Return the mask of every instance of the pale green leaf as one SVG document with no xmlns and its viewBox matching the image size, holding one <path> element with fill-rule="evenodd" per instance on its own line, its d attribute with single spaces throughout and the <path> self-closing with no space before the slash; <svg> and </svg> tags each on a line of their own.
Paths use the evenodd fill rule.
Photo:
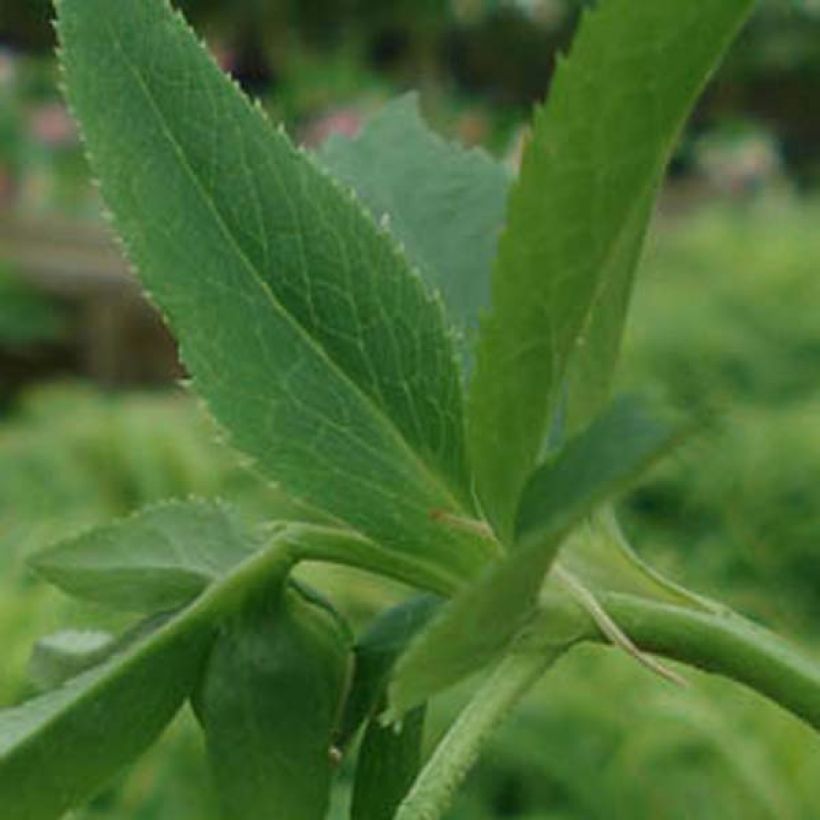
<svg viewBox="0 0 820 820">
<path fill-rule="evenodd" d="M 210 640 L 210 631 L 200 623 L 189 623 L 183 614 L 146 639 L 95 668 L 81 674 L 59 688 L 16 707 L 0 710 L 0 804 L 4 820 L 53 820 L 103 787 L 119 770 L 148 747 L 179 708 L 195 684 Z"/>
<path fill-rule="evenodd" d="M 753 5 L 753 0 L 604 0 L 584 16 L 569 60 L 559 64 L 546 107 L 537 113 L 534 131 L 523 158 L 520 178 L 510 193 L 507 223 L 493 275 L 491 312 L 482 327 L 468 416 L 471 452 L 482 506 L 503 538 L 511 538 L 519 493 L 540 455 L 571 360 L 588 340 L 589 352 L 578 352 L 581 384 L 577 416 L 581 421 L 596 411 L 607 386 L 651 200 L 683 122 L 715 64 Z"/>
<path fill-rule="evenodd" d="M 467 150 L 460 145 L 445 141 L 427 126 L 419 111 L 418 94 L 410 93 L 388 103 L 354 139 L 335 134 L 320 149 L 319 159 L 336 177 L 351 185 L 376 219 L 383 219 L 402 244 L 409 258 L 441 292 L 449 312 L 462 330 L 475 331 L 480 313 L 488 307 L 490 273 L 503 223 L 510 176 L 503 166 L 479 149 Z"/>
<path fill-rule="evenodd" d="M 335 516 L 408 559 L 446 566 L 455 581 L 474 574 L 490 552 L 477 538 L 441 527 L 430 513 L 438 509 L 460 513 L 471 504 L 464 453 L 460 378 L 441 306 L 428 294 L 389 234 L 381 230 L 352 196 L 279 133 L 221 72 L 165 0 L 59 0 L 58 26 L 66 85 L 115 224 L 148 290 L 166 314 L 180 340 L 182 355 L 197 388 L 238 447 L 253 457 L 260 471 L 283 486 L 295 498 Z"/>
<path fill-rule="evenodd" d="M 202 684 L 193 702 L 205 732 L 208 751 L 225 816 L 234 820 L 268 816 L 300 820 L 322 820 L 327 809 L 333 762 L 332 757 L 333 734 L 347 682 L 351 657 L 349 638 L 335 616 L 292 586 L 284 595 L 253 600 L 225 624 L 209 657 Z"/>
<path fill-rule="evenodd" d="M 98 630 L 81 630 L 67 629 L 39 639 L 34 645 L 28 667 L 28 677 L 39 690 L 52 689 L 109 657 L 116 649 L 116 639 L 111 633 Z"/>
<path fill-rule="evenodd" d="M 482 668 L 498 656 L 532 615 L 542 583 L 567 535 L 603 502 L 627 488 L 679 439 L 679 431 L 648 414 L 638 402 L 622 399 L 573 441 L 552 460 L 536 470 L 526 485 L 516 527 L 516 547 L 505 561 L 487 569 L 482 577 L 447 604 L 398 661 L 389 691 L 391 712 L 399 713 L 424 701 L 441 689 Z"/>
<path fill-rule="evenodd" d="M 128 518 L 98 527 L 37 554 L 31 562 L 36 571 L 46 579 L 72 595 L 112 607 L 149 613 L 171 609 L 189 602 L 213 581 L 221 577 L 257 550 L 260 545 L 245 528 L 235 513 L 222 504 L 194 500 L 166 503 L 145 509 Z"/>
<path fill-rule="evenodd" d="M 68 629 L 43 637 L 35 642 L 28 665 L 28 675 L 33 684 L 42 691 L 55 688 L 81 673 L 102 663 L 118 653 L 123 652 L 138 642 L 144 640 L 175 615 L 171 612 L 162 612 L 146 618 L 118 635 L 98 630 L 84 630 Z"/>
<path fill-rule="evenodd" d="M 605 593 L 627 594 L 669 605 L 686 607 L 712 612 L 716 609 L 711 602 L 674 583 L 643 562 L 628 542 L 619 525 L 613 509 L 606 507 L 590 518 L 575 530 L 562 548 L 559 560 L 562 567 L 581 582 L 585 588 L 594 594 Z"/>
</svg>

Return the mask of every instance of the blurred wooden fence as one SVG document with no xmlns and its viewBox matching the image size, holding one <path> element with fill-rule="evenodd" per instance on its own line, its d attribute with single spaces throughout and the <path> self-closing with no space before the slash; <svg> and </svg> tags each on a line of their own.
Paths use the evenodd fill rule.
<svg viewBox="0 0 820 820">
<path fill-rule="evenodd" d="M 67 304 L 75 320 L 67 344 L 74 346 L 76 366 L 80 373 L 104 384 L 161 383 L 180 376 L 175 347 L 156 312 L 145 300 L 121 253 L 104 226 L 89 222 L 50 216 L 22 216 L 7 210 L 0 210 L 0 260 L 35 288 Z"/>
</svg>

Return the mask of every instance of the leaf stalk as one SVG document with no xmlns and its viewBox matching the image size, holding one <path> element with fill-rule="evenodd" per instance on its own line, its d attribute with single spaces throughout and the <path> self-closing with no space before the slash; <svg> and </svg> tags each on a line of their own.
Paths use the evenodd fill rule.
<svg viewBox="0 0 820 820">
<path fill-rule="evenodd" d="M 448 731 L 420 773 L 395 815 L 395 820 L 438 820 L 447 809 L 456 790 L 477 758 L 484 743 L 515 705 L 538 680 L 563 651 L 563 646 L 552 653 L 536 652 L 513 652 L 504 658 L 485 682 Z"/>
</svg>

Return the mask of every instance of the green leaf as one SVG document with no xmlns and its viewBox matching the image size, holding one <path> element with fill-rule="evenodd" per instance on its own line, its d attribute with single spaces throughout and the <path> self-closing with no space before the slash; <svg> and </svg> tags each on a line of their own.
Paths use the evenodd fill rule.
<svg viewBox="0 0 820 820">
<path fill-rule="evenodd" d="M 431 595 L 418 595 L 382 613 L 356 642 L 355 653 L 354 675 L 349 695 L 346 700 L 338 741 L 339 746 L 343 748 L 349 744 L 363 723 L 375 716 L 383 701 L 386 688 L 395 662 L 405 650 L 412 639 L 430 620 L 443 601 L 439 598 Z"/>
<path fill-rule="evenodd" d="M 52 689 L 108 658 L 116 648 L 116 639 L 112 634 L 98 630 L 63 630 L 40 639 L 34 645 L 28 667 L 28 677 L 39 690 Z"/>
<path fill-rule="evenodd" d="M 280 589 L 294 559 L 286 542 L 276 541 L 268 548 L 254 553 L 209 587 L 194 603 L 151 632 L 152 621 L 136 627 L 136 634 L 148 634 L 134 643 L 121 639 L 128 647 L 100 665 L 77 676 L 59 688 L 14 708 L 0 711 L 0 800 L 6 820 L 50 820 L 91 796 L 127 763 L 150 745 L 200 679 L 202 667 L 215 634 L 214 624 L 236 611 L 250 597 L 271 589 Z"/>
<path fill-rule="evenodd" d="M 572 436 L 589 423 L 601 410 L 609 399 L 632 293 L 634 280 L 653 206 L 656 192 L 653 188 L 633 211 L 630 223 L 624 226 L 623 234 L 629 238 L 614 249 L 599 277 L 601 286 L 593 298 L 581 329 L 578 333 L 576 346 L 568 362 L 564 388 L 566 403 L 564 410 L 564 435 Z"/>
<path fill-rule="evenodd" d="M 753 0 L 604 0 L 584 16 L 570 59 L 558 65 L 547 105 L 537 113 L 533 136 L 525 151 L 519 180 L 510 193 L 507 222 L 493 274 L 492 309 L 482 327 L 468 413 L 470 447 L 482 506 L 501 536 L 510 540 L 520 491 L 539 458 L 571 360 L 578 357 L 580 403 L 573 412 L 581 422 L 599 407 L 613 363 L 634 269 L 654 193 L 683 122 L 715 64 L 752 7 Z"/>
<path fill-rule="evenodd" d="M 146 618 L 117 636 L 107 632 L 96 630 L 80 630 L 66 629 L 35 641 L 28 667 L 28 675 L 33 684 L 42 691 L 53 689 L 85 671 L 99 665 L 113 656 L 126 650 L 136 643 L 145 639 L 173 617 L 173 613 L 165 612 Z"/>
<path fill-rule="evenodd" d="M 715 612 L 715 604 L 669 580 L 643 562 L 629 544 L 620 528 L 613 509 L 605 507 L 586 521 L 574 531 L 562 549 L 559 561 L 562 567 L 582 582 L 584 587 L 594 594 L 605 593 L 627 594 L 651 601 L 708 612 Z"/>
<path fill-rule="evenodd" d="M 160 504 L 57 544 L 29 559 L 34 571 L 69 594 L 111 607 L 151 613 L 185 605 L 272 542 L 287 550 L 291 561 L 327 561 L 358 566 L 419 586 L 450 594 L 459 583 L 446 568 L 419 561 L 409 563 L 348 527 L 296 522 L 270 522 L 251 532 L 241 523 L 238 514 L 225 504 L 197 501 Z"/>
<path fill-rule="evenodd" d="M 171 502 L 147 508 L 126 519 L 96 528 L 78 537 L 67 540 L 33 557 L 31 564 L 40 575 L 70 594 L 115 608 L 150 613 L 174 608 L 187 603 L 199 594 L 214 580 L 223 576 L 261 546 L 246 530 L 235 513 L 222 504 L 193 501 Z"/>
<path fill-rule="evenodd" d="M 0 803 L 4 820 L 53 820 L 103 787 L 121 768 L 146 749 L 175 714 L 196 682 L 212 635 L 202 622 L 192 623 L 183 614 L 144 641 L 115 656 L 97 668 L 82 673 L 63 686 L 16 707 L 0 711 Z"/>
<path fill-rule="evenodd" d="M 68 326 L 67 317 L 59 304 L 26 284 L 0 266 L 0 343 L 7 347 L 14 348 L 58 341 L 64 336 Z"/>
<path fill-rule="evenodd" d="M 401 242 L 409 258 L 441 292 L 449 312 L 462 330 L 476 331 L 479 314 L 488 306 L 490 273 L 504 219 L 510 177 L 504 167 L 479 149 L 467 150 L 457 144 L 447 142 L 427 126 L 420 113 L 417 93 L 409 93 L 385 105 L 355 139 L 336 134 L 328 139 L 319 152 L 319 160 L 338 178 L 351 185 L 376 219 L 387 219 L 390 230 Z"/>
<path fill-rule="evenodd" d="M 165 0 L 60 0 L 58 26 L 69 101 L 81 124 L 91 160 L 117 228 L 144 283 L 180 338 L 182 355 L 197 388 L 239 448 L 254 458 L 260 471 L 281 485 L 296 499 L 326 511 L 412 562 L 426 562 L 447 567 L 455 583 L 475 573 L 493 550 L 471 535 L 439 526 L 431 511 L 469 512 L 472 503 L 465 464 L 460 379 L 441 305 L 427 293 L 388 233 L 380 229 L 353 197 L 279 133 L 221 72 Z"/>
<path fill-rule="evenodd" d="M 400 803 L 412 785 L 420 768 L 425 714 L 425 707 L 420 707 L 408 713 L 399 725 L 383 725 L 377 718 L 371 719 L 367 727 L 358 756 L 351 810 L 351 820 L 392 820 Z"/>
<path fill-rule="evenodd" d="M 350 667 L 349 637 L 336 617 L 291 585 L 284 595 L 253 600 L 225 625 L 210 656 L 200 689 L 193 702 L 205 732 L 208 751 L 226 818 L 245 820 L 262 814 L 297 820 L 322 820 L 327 809 L 332 770 L 332 742 Z"/>
<path fill-rule="evenodd" d="M 626 396 L 618 399 L 581 434 L 576 437 L 558 454 L 535 470 L 529 478 L 522 493 L 516 523 L 516 551 L 539 545 L 566 522 L 579 520 L 579 512 L 585 512 L 591 504 L 598 505 L 636 480 L 663 455 L 682 440 L 687 431 L 687 426 L 650 406 L 636 396 Z"/>
<path fill-rule="evenodd" d="M 622 399 L 554 458 L 534 472 L 526 486 L 518 518 L 516 547 L 503 563 L 489 567 L 481 578 L 448 603 L 398 662 L 388 694 L 392 713 L 401 713 L 491 662 L 503 651 L 532 614 L 542 583 L 561 545 L 571 530 L 605 501 L 625 489 L 676 443 L 680 431 L 651 417 L 638 402 Z"/>
</svg>

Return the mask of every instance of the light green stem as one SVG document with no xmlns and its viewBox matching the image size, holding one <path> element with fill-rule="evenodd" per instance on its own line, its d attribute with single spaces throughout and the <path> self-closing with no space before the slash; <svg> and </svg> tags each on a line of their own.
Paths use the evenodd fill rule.
<svg viewBox="0 0 820 820">
<path fill-rule="evenodd" d="M 421 772 L 396 813 L 395 820 L 438 820 L 447 809 L 456 790 L 476 759 L 484 742 L 524 694 L 537 682 L 559 653 L 514 652 L 504 658 L 448 731 Z"/>
<path fill-rule="evenodd" d="M 713 613 L 653 602 L 628 595 L 608 594 L 600 597 L 601 603 L 611 617 L 641 650 L 683 662 L 706 671 L 716 673 L 743 684 L 776 702 L 820 731 L 820 663 L 770 632 L 729 611 Z M 586 639 L 606 640 L 591 622 Z"/>
<path fill-rule="evenodd" d="M 392 552 L 355 532 L 338 528 L 309 524 L 294 523 L 286 525 L 277 535 L 288 543 L 298 560 L 327 562 L 352 566 L 445 596 L 450 596 L 457 592 L 469 578 L 465 578 L 431 562 L 425 562 L 416 556 Z"/>
</svg>

